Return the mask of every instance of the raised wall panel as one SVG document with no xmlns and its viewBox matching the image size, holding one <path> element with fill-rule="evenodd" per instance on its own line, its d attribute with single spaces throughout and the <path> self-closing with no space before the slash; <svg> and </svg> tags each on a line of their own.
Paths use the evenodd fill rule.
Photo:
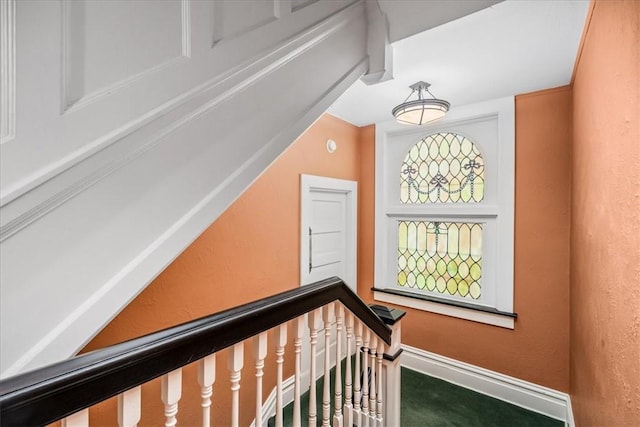
<svg viewBox="0 0 640 427">
<path fill-rule="evenodd" d="M 274 21 L 280 17 L 280 0 L 245 0 L 241 1 L 233 0 L 218 0 L 213 3 L 213 41 L 214 45 L 225 39 L 229 40 L 240 36 L 255 29 L 268 24 Z"/>
<path fill-rule="evenodd" d="M 62 0 L 63 36 L 63 83 L 65 110 L 78 103 L 87 102 L 99 96 L 105 96 L 134 79 L 143 78 L 145 73 L 149 73 L 186 54 L 185 50 L 190 36 L 184 29 L 188 27 L 188 0 L 135 0 L 126 2 L 112 1 Z"/>
<path fill-rule="evenodd" d="M 291 8 L 292 12 L 298 11 L 299 10 L 314 3 L 319 0 L 292 0 L 291 3 Z"/>
<path fill-rule="evenodd" d="M 132 2 L 128 1 L 100 0 L 81 2 L 73 0 L 27 1 L 10 0 L 1 4 L 15 4 L 16 78 L 15 92 L 19 95 L 16 105 L 14 142 L 0 145 L 0 205 L 4 208 L 15 201 L 21 206 L 12 208 L 0 218 L 1 227 L 48 198 L 56 199 L 49 206 L 59 203 L 58 190 L 48 184 L 44 192 L 40 188 L 51 180 L 100 154 L 110 146 L 196 96 L 205 87 L 230 84 L 235 74 L 272 53 L 274 48 L 354 5 L 355 0 L 349 2 L 317 2 L 293 14 L 286 8 L 279 13 L 280 1 L 236 1 L 226 4 L 216 1 L 166 0 Z M 212 47 L 214 14 L 218 17 L 224 40 Z M 95 171 L 78 172 L 87 185 Z M 73 183 L 81 178 L 75 175 L 61 186 L 79 188 Z M 112 8 L 111 13 L 95 14 L 98 8 Z M 86 49 L 87 44 L 104 48 Z M 228 12 L 216 15 L 216 9 Z M 25 194 L 36 191 L 38 196 Z"/>
</svg>

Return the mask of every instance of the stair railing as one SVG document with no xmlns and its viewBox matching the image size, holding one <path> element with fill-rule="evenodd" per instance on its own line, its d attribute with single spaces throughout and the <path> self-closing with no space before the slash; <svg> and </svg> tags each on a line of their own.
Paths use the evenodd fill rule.
<svg viewBox="0 0 640 427">
<path fill-rule="evenodd" d="M 203 427 L 211 425 L 211 399 L 215 376 L 216 353 L 227 347 L 231 398 L 231 426 L 239 426 L 239 397 L 245 345 L 252 345 L 255 363 L 256 398 L 254 426 L 265 426 L 270 413 L 265 413 L 262 380 L 267 352 L 267 331 L 273 330 L 276 343 L 276 366 L 277 372 L 275 425 L 283 426 L 284 389 L 283 366 L 288 330 L 292 331 L 294 343 L 294 361 L 293 426 L 316 425 L 319 420 L 323 426 L 399 426 L 400 380 L 400 315 L 391 313 L 378 306 L 369 307 L 338 278 L 331 278 L 115 345 L 0 381 L 0 426 L 46 425 L 61 419 L 64 427 L 89 426 L 89 407 L 117 395 L 118 423 L 121 427 L 135 426 L 141 419 L 141 385 L 161 376 L 161 399 L 164 405 L 165 426 L 176 426 L 182 389 L 182 366 L 198 361 L 197 377 L 200 388 Z M 309 368 L 309 414 L 301 414 L 302 367 L 305 362 Z M 303 342 L 308 325 L 310 360 L 301 361 Z M 323 382 L 321 408 L 316 407 L 316 381 L 319 377 Z M 334 391 L 330 390 L 329 372 L 333 368 L 335 372 Z M 324 354 L 317 352 L 319 339 L 324 341 Z M 335 410 L 330 415 L 330 403 L 333 398 Z M 341 365 L 340 360 L 345 360 L 344 379 Z"/>
</svg>

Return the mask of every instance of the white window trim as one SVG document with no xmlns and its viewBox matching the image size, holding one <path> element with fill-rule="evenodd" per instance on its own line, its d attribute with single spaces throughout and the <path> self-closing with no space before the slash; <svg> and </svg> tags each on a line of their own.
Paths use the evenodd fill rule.
<svg viewBox="0 0 640 427">
<path fill-rule="evenodd" d="M 487 299 L 492 301 L 487 307 L 509 313 L 513 313 L 514 270 L 514 221 L 515 177 L 515 113 L 514 96 L 494 100 L 453 108 L 446 117 L 431 125 L 416 127 L 408 127 L 392 121 L 376 124 L 375 186 L 376 190 L 375 211 L 375 251 L 374 300 L 387 302 L 455 317 L 512 329 L 514 328 L 514 318 L 477 310 L 376 291 L 375 289 L 399 289 L 391 278 L 389 257 L 395 257 L 397 248 L 390 232 L 392 222 L 400 218 L 409 218 L 422 213 L 419 206 L 400 206 L 399 202 L 390 198 L 385 182 L 389 179 L 398 182 L 397 172 L 401 164 L 394 168 L 387 164 L 389 140 L 396 136 L 414 136 L 416 141 L 429 134 L 449 130 L 457 124 L 466 123 L 497 115 L 498 130 L 497 163 L 494 169 L 500 180 L 494 201 L 474 207 L 473 214 L 462 205 L 448 206 L 431 206 L 429 216 L 435 219 L 441 214 L 443 219 L 478 217 L 486 218 L 485 226 L 493 229 L 491 233 L 496 241 L 490 267 L 485 263 L 483 269 L 496 268 L 492 275 L 492 290 L 496 293 Z M 500 261 L 498 270 L 496 260 Z"/>
</svg>

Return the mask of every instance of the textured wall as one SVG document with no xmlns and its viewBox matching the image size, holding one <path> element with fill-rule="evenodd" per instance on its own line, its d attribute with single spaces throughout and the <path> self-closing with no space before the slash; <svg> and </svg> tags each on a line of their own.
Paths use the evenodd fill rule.
<svg viewBox="0 0 640 427">
<path fill-rule="evenodd" d="M 299 282 L 299 175 L 303 173 L 353 180 L 359 180 L 359 129 L 332 116 L 325 115 L 310 128 L 212 225 L 106 327 L 83 351 L 99 348 L 296 287 Z M 178 416 L 181 425 L 198 425 L 200 401 L 195 369 L 192 364 L 183 373 L 183 395 Z M 226 351 L 218 356 L 217 380 L 214 388 L 213 425 L 229 425 L 229 376 L 226 366 Z M 243 371 L 241 425 L 248 425 L 254 418 L 255 374 L 251 345 L 245 346 L 245 367 Z M 162 412 L 159 380 L 143 386 L 143 417 L 140 426 L 162 425 Z M 112 399 L 91 411 L 92 421 L 99 425 L 116 425 L 115 405 Z M 275 370 L 265 371 L 264 397 L 268 395 L 275 383 Z M 329 137 L 339 144 L 334 154 L 328 154 L 324 144 Z M 269 354 L 265 366 L 275 366 L 273 341 L 269 341 Z M 287 369 L 292 372 L 292 347 L 286 351 Z"/>
<path fill-rule="evenodd" d="M 640 128 L 640 1 L 608 1 L 595 2 L 590 23 L 583 39 L 583 48 L 574 79 L 574 123 L 571 270 L 571 392 L 576 424 L 580 426 L 640 426 Z"/>
<path fill-rule="evenodd" d="M 358 281 L 360 295 L 369 296 L 373 278 L 374 240 L 374 178 L 375 140 L 374 125 L 359 129 L 331 116 L 324 116 L 302 136 L 206 231 L 96 337 L 84 351 L 89 351 L 297 286 L 299 274 L 299 173 L 329 176 L 359 181 Z M 570 172 L 571 94 L 567 87 L 516 97 L 516 142 L 516 280 L 515 309 L 519 315 L 514 331 L 434 314 L 411 310 L 405 321 L 404 341 L 411 345 L 561 390 L 568 390 L 568 228 Z M 214 388 L 213 420 L 222 426 L 228 423 L 229 396 L 225 352 L 219 356 L 218 379 Z M 184 374 L 184 394 L 178 418 L 184 423 L 197 419 L 199 412 L 195 368 L 189 367 Z M 145 409 L 141 425 L 157 425 L 161 420 L 160 386 L 157 381 L 144 386 Z M 242 390 L 243 408 L 241 423 L 249 423 L 253 416 L 253 381 L 245 381 Z M 104 424 L 115 424 L 115 406 L 112 400 L 91 411 L 92 420 Z M 251 379 L 254 374 L 247 345 L 243 377 Z M 332 156 L 324 150 L 327 137 L 338 141 L 338 149 Z M 274 381 L 273 372 L 267 372 L 265 390 L 270 390 Z M 272 351 L 266 363 L 274 363 Z"/>
<path fill-rule="evenodd" d="M 571 166 L 570 154 L 571 140 L 571 90 L 567 87 L 516 96 L 516 190 L 515 223 L 515 285 L 514 308 L 518 315 L 514 331 L 456 318 L 410 309 L 403 323 L 403 343 L 562 391 L 569 391 L 569 234 Z M 370 221 L 361 217 L 360 242 L 374 242 L 363 235 L 373 233 L 373 197 L 365 186 L 373 186 L 373 163 L 362 164 L 361 173 L 363 178 L 360 193 L 368 199 L 361 199 L 361 215 L 371 215 Z M 361 246 L 360 267 L 360 292 L 372 299 L 373 250 Z M 374 144 L 363 139 L 362 158 L 373 158 Z M 373 131 L 363 134 L 373 141 Z"/>
<path fill-rule="evenodd" d="M 299 173 L 331 176 L 359 181 L 359 235 L 358 272 L 360 293 L 370 299 L 374 261 L 374 127 L 356 128 L 330 116 L 325 116 L 312 127 L 255 182 L 230 208 L 111 323 L 86 349 L 97 348 L 297 286 L 298 281 Z M 412 310 L 405 319 L 404 343 L 563 391 L 569 391 L 569 237 L 571 184 L 572 90 L 566 87 L 518 96 L 516 100 L 516 183 L 515 310 L 519 315 L 514 331 L 439 315 Z M 228 384 L 225 359 L 220 358 L 213 410 L 215 421 L 223 425 L 227 422 Z M 141 425 L 153 425 L 160 421 L 150 413 L 160 414 L 159 384 L 146 385 L 145 404 L 149 408 Z M 573 352 L 575 387 L 580 385 L 584 365 L 592 356 L 577 357 Z M 115 417 L 112 402 L 93 412 L 92 417 L 111 421 Z M 195 419 L 198 410 L 194 404 L 181 405 L 180 415 L 182 422 Z M 245 408 L 253 408 L 251 383 L 242 386 Z M 185 389 L 196 389 L 194 369 L 188 369 L 184 377 Z M 323 146 L 327 138 L 334 138 L 340 144 L 335 154 L 329 155 Z M 185 392 L 184 402 L 198 402 L 196 391 Z M 578 319 L 595 330 L 591 312 Z M 242 424 L 252 419 L 252 409 L 242 412 Z M 578 409 L 585 389 L 577 388 L 575 398 Z M 634 361 L 630 353 L 626 369 L 632 369 Z M 625 311 L 630 324 L 634 306 Z M 266 374 L 266 383 L 273 384 L 273 374 Z M 253 374 L 250 366 L 244 373 L 245 379 Z M 620 336 L 634 332 L 621 328 Z"/>
<path fill-rule="evenodd" d="M 371 125 L 361 128 L 360 177 L 359 197 L 358 240 L 358 294 L 371 297 L 371 288 L 373 284 L 375 241 L 375 126 Z"/>
</svg>

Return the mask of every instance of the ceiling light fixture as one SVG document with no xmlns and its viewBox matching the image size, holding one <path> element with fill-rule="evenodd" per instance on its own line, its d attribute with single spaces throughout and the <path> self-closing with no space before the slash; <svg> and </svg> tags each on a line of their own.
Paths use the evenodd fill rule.
<svg viewBox="0 0 640 427">
<path fill-rule="evenodd" d="M 422 81 L 409 86 L 413 90 L 403 103 L 393 108 L 392 113 L 399 123 L 417 125 L 425 124 L 441 118 L 447 113 L 450 107 L 449 102 L 436 98 L 429 90 L 430 84 Z M 417 99 L 413 100 L 408 99 L 417 91 Z M 427 98 L 425 94 L 429 94 L 432 98 Z"/>
</svg>

